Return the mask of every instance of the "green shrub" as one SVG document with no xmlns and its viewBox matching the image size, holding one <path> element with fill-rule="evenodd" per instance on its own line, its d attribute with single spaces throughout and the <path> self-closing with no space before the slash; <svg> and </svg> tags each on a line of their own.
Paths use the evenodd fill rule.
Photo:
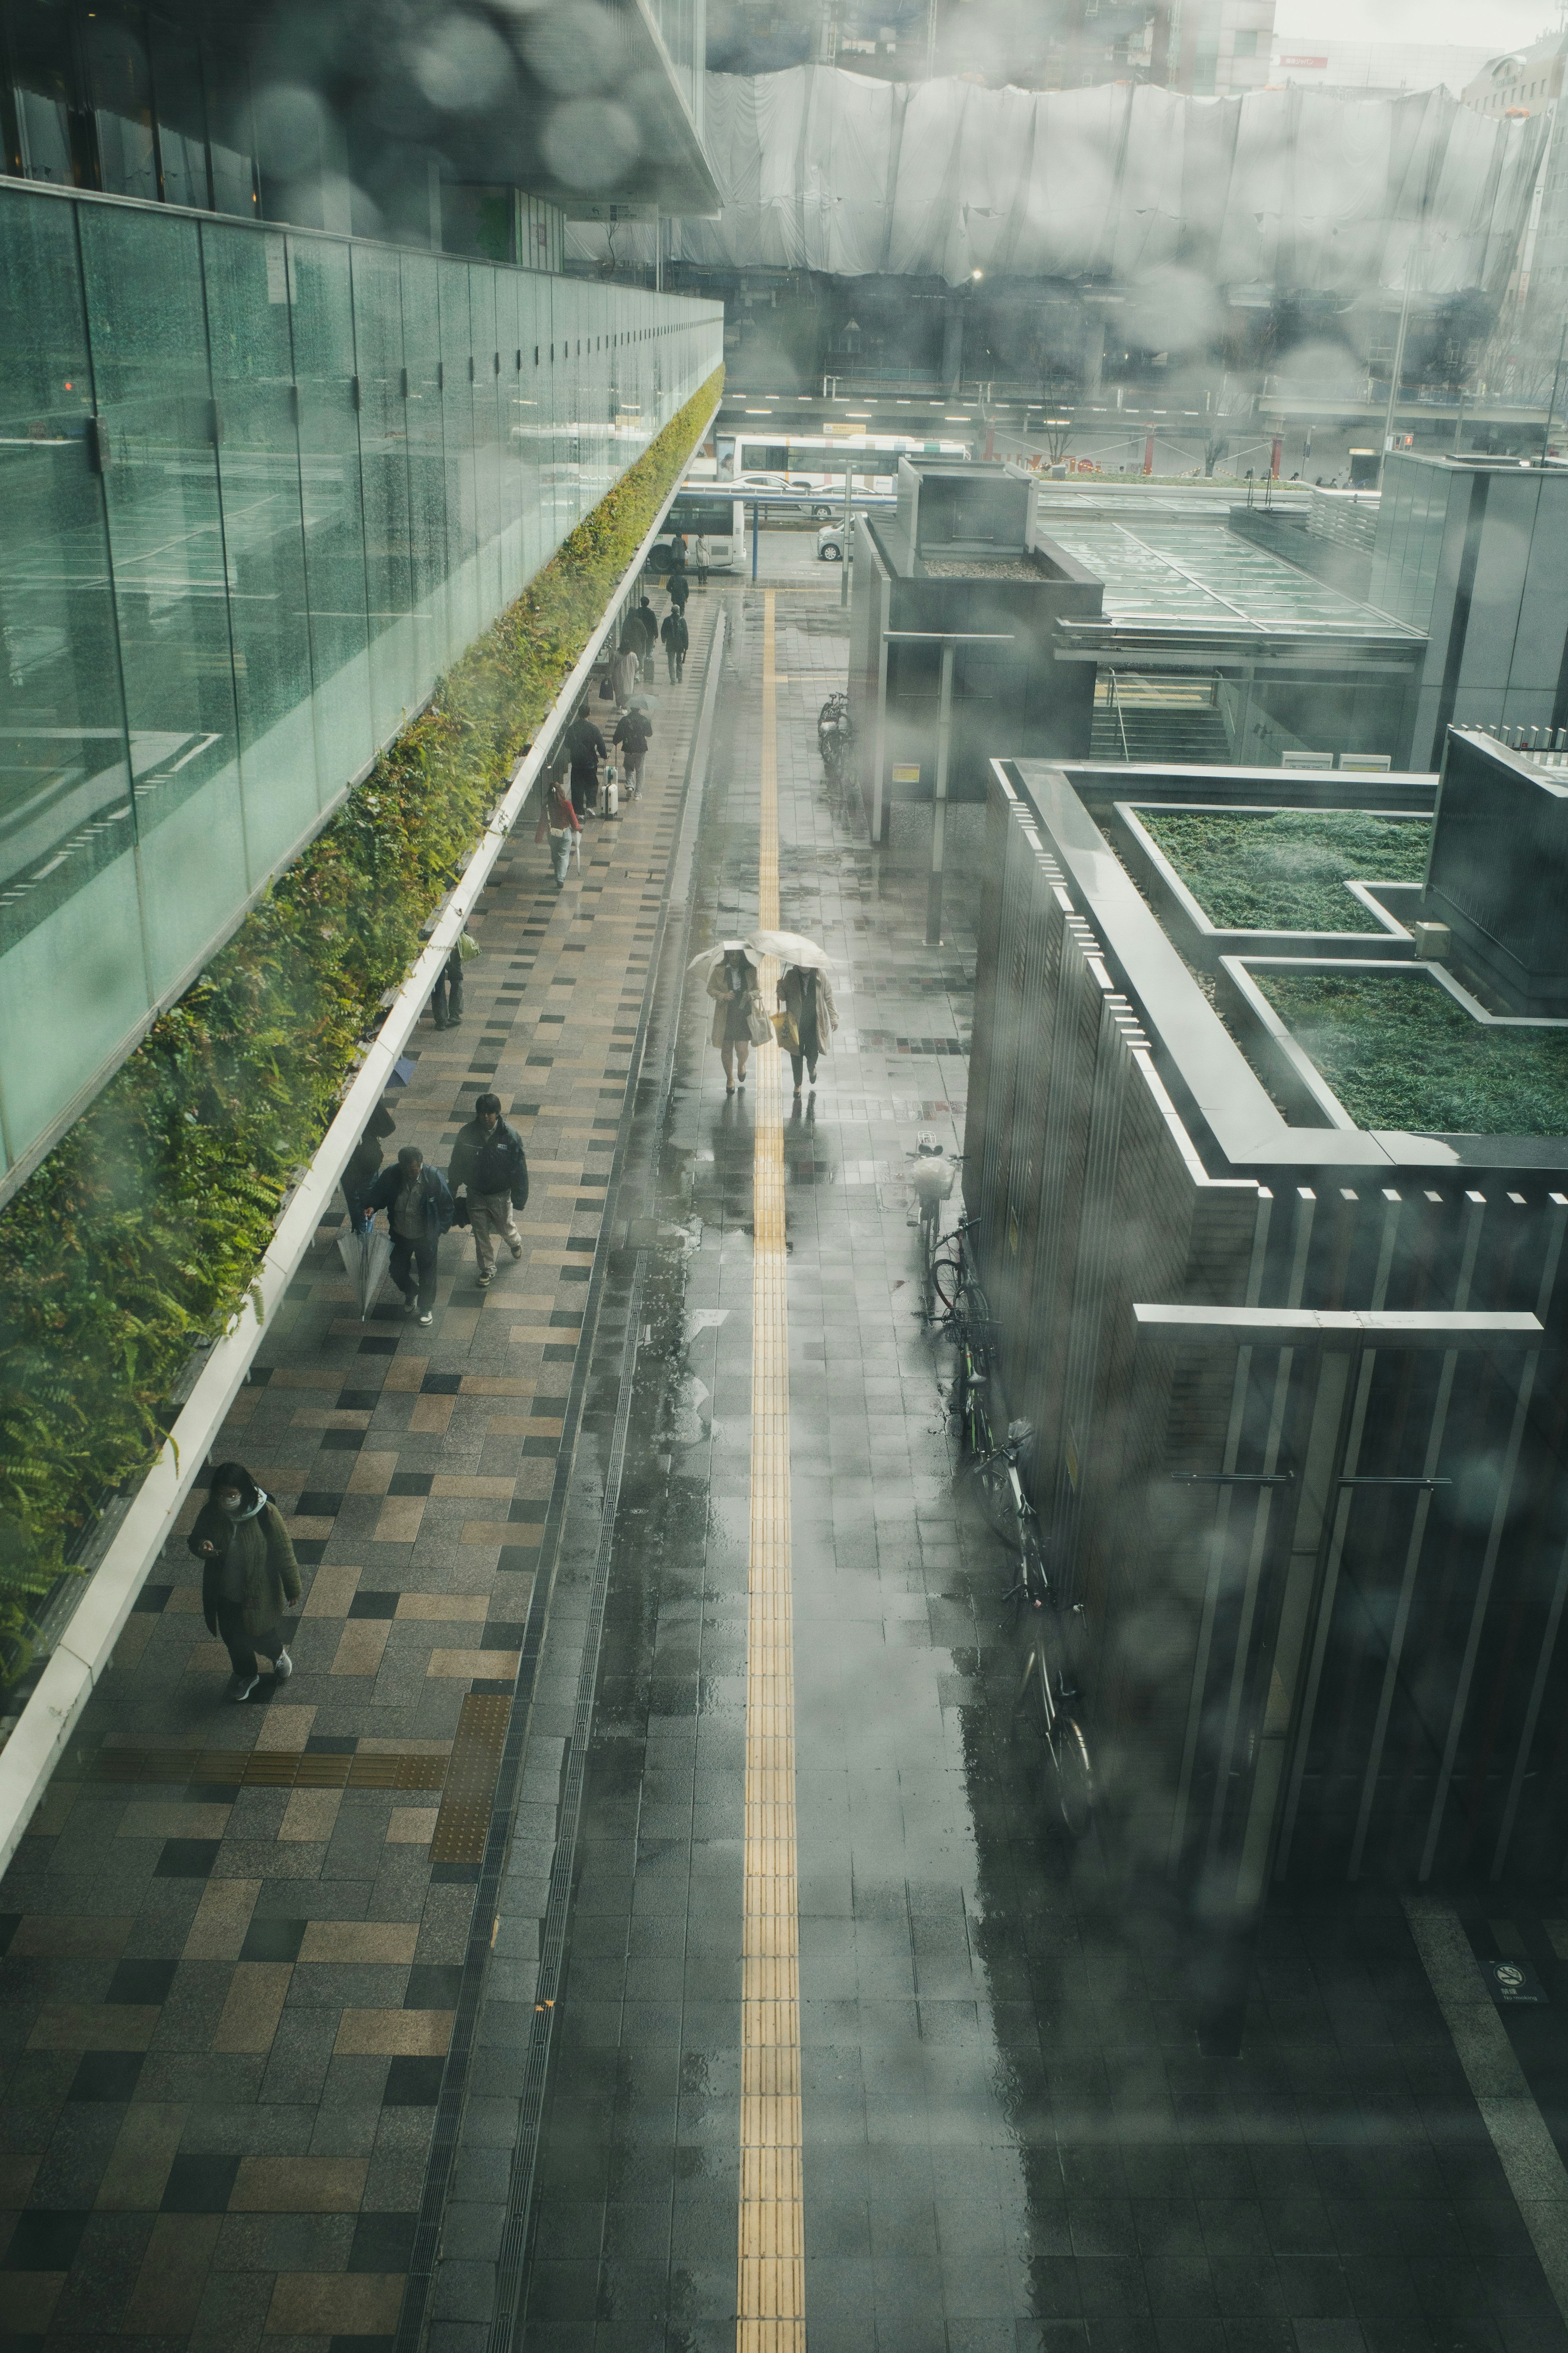
<svg viewBox="0 0 1568 2353">
<path fill-rule="evenodd" d="M 1436 980 L 1368 973 L 1284 975 L 1254 968 L 1252 976 L 1360 1127 L 1409 1132 L 1531 1136 L 1568 1134 L 1568 1031 L 1542 1028 L 1502 1029 L 1478 1022 Z"/>
<path fill-rule="evenodd" d="M 602 616 L 607 597 L 685 464 L 721 387 L 716 373 L 570 537 L 522 595 L 452 668 L 428 710 L 401 733 L 353 794 L 0 1215 L 0 1667 L 26 1659 L 26 1602 L 52 1584 L 68 1545 L 105 1493 L 143 1475 L 163 1441 L 159 1409 L 195 1343 L 221 1334 L 253 1282 L 288 1184 L 318 1146 L 382 994 L 407 975 L 422 925 L 462 867 L 507 778 Z"/>
<path fill-rule="evenodd" d="M 1419 882 L 1425 876 L 1430 829 L 1428 819 L 1391 818 L 1355 810 L 1282 810 L 1255 815 L 1144 808 L 1137 810 L 1141 820 L 1216 927 L 1375 934 L 1381 928 L 1358 899 L 1344 887 L 1346 881 Z"/>
</svg>

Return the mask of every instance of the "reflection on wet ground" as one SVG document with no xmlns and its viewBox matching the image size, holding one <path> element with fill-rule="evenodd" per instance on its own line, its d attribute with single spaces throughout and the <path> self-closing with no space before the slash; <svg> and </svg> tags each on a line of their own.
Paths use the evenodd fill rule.
<svg viewBox="0 0 1568 2353">
<path fill-rule="evenodd" d="M 1396 1902 L 1376 1894 L 1277 1905 L 1261 1951 L 1244 2057 L 1210 2061 L 1197 2052 L 1178 1944 L 1157 1903 L 1131 1911 L 1107 1888 L 1094 1842 L 1072 1847 L 1056 1820 L 1044 1746 L 1012 1710 L 1020 1669 L 1001 1546 L 967 1506 L 940 1391 L 952 1368 L 921 1321 L 906 1170 L 918 1126 L 961 1144 L 976 873 L 949 874 L 950 945 L 923 945 L 924 878 L 886 870 L 830 807 L 815 753 L 816 706 L 842 675 L 845 645 L 806 589 L 777 596 L 781 921 L 830 949 L 842 1026 L 813 1092 L 784 1105 L 806 2321 L 811 2353 L 1522 2353 L 1568 2346 L 1563 2327 Z M 640 1197 L 621 1205 L 641 1250 L 640 1335 L 523 2281 L 521 2340 L 529 2348 L 735 2348 L 755 1084 L 727 1098 L 699 982 L 687 990 L 667 1098 L 646 1104 Z M 762 596 L 737 589 L 713 759 L 697 836 L 689 953 L 756 920 Z M 802 2341 L 741 2331 L 741 2348 Z"/>
</svg>

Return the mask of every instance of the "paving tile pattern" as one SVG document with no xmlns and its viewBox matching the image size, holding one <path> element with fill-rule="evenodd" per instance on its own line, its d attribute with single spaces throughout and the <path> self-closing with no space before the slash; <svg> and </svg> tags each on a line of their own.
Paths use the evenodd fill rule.
<svg viewBox="0 0 1568 2353">
<path fill-rule="evenodd" d="M 586 828 L 580 870 L 559 894 L 529 824 L 501 859 L 479 915 L 462 1025 L 444 1035 L 422 1021 L 389 1150 L 414 1140 L 440 1166 L 477 1093 L 493 1086 L 526 1138 L 532 1183 L 521 1259 L 480 1293 L 467 1236 L 446 1240 L 432 1329 L 405 1323 L 395 1293 L 362 1322 L 327 1226 L 290 1289 L 223 1437 L 285 1511 L 302 1567 L 303 1600 L 288 1635 L 296 1672 L 238 1708 L 226 1704 L 227 1653 L 207 1637 L 182 1520 L 0 1892 L 0 2343 L 146 2337 L 165 2345 L 390 2345 L 399 2326 L 504 1736 L 552 1498 L 569 1473 L 567 1409 L 604 1217 L 605 1176 L 621 1125 L 715 600 L 695 607 L 690 683 L 658 696 L 647 786 L 619 822 Z"/>
</svg>

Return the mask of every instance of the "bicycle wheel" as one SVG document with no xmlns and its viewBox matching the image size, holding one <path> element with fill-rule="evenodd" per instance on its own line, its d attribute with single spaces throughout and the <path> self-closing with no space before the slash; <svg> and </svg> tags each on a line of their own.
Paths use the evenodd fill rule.
<svg viewBox="0 0 1568 2353">
<path fill-rule="evenodd" d="M 964 1289 L 963 1268 L 953 1257 L 939 1255 L 934 1258 L 931 1271 L 931 1281 L 933 1291 L 944 1314 L 951 1315 L 956 1312 Z"/>
<path fill-rule="evenodd" d="M 1058 1800 L 1064 1822 L 1071 1837 L 1081 1840 L 1091 1825 L 1095 1796 L 1093 1774 L 1087 1740 L 1077 1718 L 1065 1715 L 1057 1715 L 1054 1752 Z"/>
</svg>

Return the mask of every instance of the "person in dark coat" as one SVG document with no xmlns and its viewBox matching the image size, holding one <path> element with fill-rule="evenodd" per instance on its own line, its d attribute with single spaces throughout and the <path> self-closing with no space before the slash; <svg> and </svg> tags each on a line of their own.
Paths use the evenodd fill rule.
<svg viewBox="0 0 1568 2353">
<path fill-rule="evenodd" d="M 780 976 L 777 993 L 778 1007 L 787 1018 L 780 1040 L 791 1056 L 795 1096 L 802 1093 L 803 1065 L 814 1088 L 816 1083 L 818 1058 L 829 1050 L 832 1032 L 839 1026 L 831 985 L 826 973 L 812 966 L 791 964 Z"/>
<path fill-rule="evenodd" d="M 364 1198 L 368 1210 L 386 1209 L 392 1240 L 390 1266 L 393 1280 L 405 1295 L 407 1314 L 417 1314 L 420 1325 L 431 1325 L 437 1288 L 438 1242 L 453 1222 L 454 1206 L 449 1189 L 437 1170 L 425 1166 L 422 1152 L 411 1145 L 401 1148 L 395 1165 L 379 1174 Z"/>
<path fill-rule="evenodd" d="M 464 1006 L 464 987 L 460 947 L 455 944 L 434 986 L 430 1004 L 436 1028 L 442 1030 L 459 1026 Z"/>
<path fill-rule="evenodd" d="M 669 683 L 682 682 L 684 661 L 689 644 L 689 634 L 682 608 L 673 604 L 662 625 L 660 633 L 667 653 Z"/>
<path fill-rule="evenodd" d="M 522 1256 L 522 1243 L 512 1213 L 526 1208 L 529 1193 L 528 1169 L 522 1138 L 503 1120 L 499 1095 L 487 1092 L 477 1098 L 476 1117 L 459 1131 L 453 1146 L 447 1184 L 454 1196 L 465 1190 L 468 1221 L 474 1239 L 479 1288 L 488 1288 L 493 1279 L 496 1240 L 505 1240 L 514 1261 Z"/>
<path fill-rule="evenodd" d="M 644 595 L 631 617 L 642 633 L 643 643 L 642 657 L 644 681 L 651 682 L 653 656 L 658 641 L 659 632 L 658 624 L 648 598 Z"/>
<path fill-rule="evenodd" d="M 621 754 L 628 799 L 637 796 L 642 786 L 644 763 L 653 731 L 645 705 L 635 701 L 614 732 L 613 742 Z"/>
<path fill-rule="evenodd" d="M 226 1643 L 234 1672 L 226 1695 L 237 1704 L 247 1699 L 258 1682 L 258 1656 L 272 1661 L 274 1677 L 280 1685 L 293 1672 L 281 1623 L 286 1609 L 300 1601 L 300 1578 L 292 1544 L 279 1512 L 241 1463 L 220 1463 L 210 1475 L 207 1499 L 187 1540 L 189 1551 L 203 1563 L 202 1609 L 209 1631 Z"/>
<path fill-rule="evenodd" d="M 384 1163 L 383 1140 L 395 1131 L 395 1119 L 384 1097 L 373 1113 L 343 1173 L 342 1187 L 352 1230 L 361 1230 L 371 1221 L 363 1205 L 363 1198 Z"/>
<path fill-rule="evenodd" d="M 596 814 L 601 765 L 605 759 L 605 747 L 601 733 L 584 710 L 580 710 L 567 732 L 566 745 L 571 769 L 571 796 L 574 808 L 580 818 L 586 809 Z"/>
<path fill-rule="evenodd" d="M 684 615 L 689 594 L 690 585 L 687 572 L 682 565 L 672 569 L 668 581 L 668 591 L 672 608 L 677 609 Z"/>
</svg>

